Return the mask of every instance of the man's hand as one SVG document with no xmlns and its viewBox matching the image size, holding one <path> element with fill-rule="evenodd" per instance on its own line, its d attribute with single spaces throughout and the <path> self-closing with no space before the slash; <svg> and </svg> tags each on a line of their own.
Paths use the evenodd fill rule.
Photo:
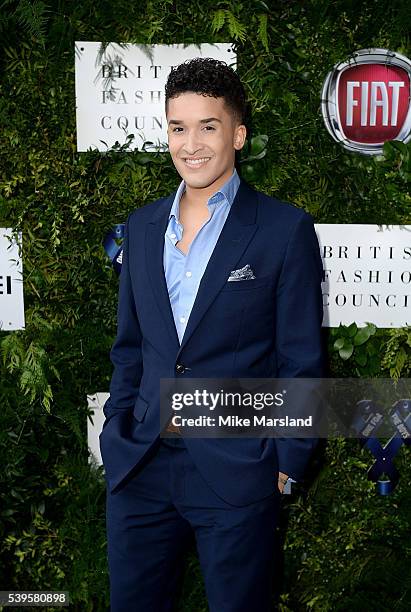
<svg viewBox="0 0 411 612">
<path fill-rule="evenodd" d="M 285 484 L 289 477 L 288 475 L 282 472 L 279 472 L 278 475 L 278 487 L 281 494 L 283 493 L 284 488 Z"/>
</svg>

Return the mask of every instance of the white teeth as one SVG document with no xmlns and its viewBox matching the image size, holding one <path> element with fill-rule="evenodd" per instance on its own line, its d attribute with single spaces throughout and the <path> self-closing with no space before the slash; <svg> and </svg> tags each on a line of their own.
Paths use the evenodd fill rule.
<svg viewBox="0 0 411 612">
<path fill-rule="evenodd" d="M 211 158 L 202 158 L 200 159 L 194 160 L 186 159 L 185 162 L 190 165 L 198 165 L 203 163 L 209 160 Z"/>
</svg>

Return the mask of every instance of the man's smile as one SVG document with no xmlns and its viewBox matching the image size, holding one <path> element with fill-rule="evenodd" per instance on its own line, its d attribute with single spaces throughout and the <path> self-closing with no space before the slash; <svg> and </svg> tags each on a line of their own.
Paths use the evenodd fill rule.
<svg viewBox="0 0 411 612">
<path fill-rule="evenodd" d="M 183 158 L 184 161 L 187 166 L 191 168 L 199 168 L 205 166 L 207 162 L 212 158 L 210 157 L 204 157 L 200 158 Z"/>
</svg>

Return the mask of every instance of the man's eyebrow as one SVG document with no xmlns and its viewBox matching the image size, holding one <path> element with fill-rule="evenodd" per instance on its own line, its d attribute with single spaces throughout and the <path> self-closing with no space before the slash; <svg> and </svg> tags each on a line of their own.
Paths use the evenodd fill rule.
<svg viewBox="0 0 411 612">
<path fill-rule="evenodd" d="M 212 117 L 209 118 L 203 119 L 200 120 L 200 123 L 208 123 L 213 121 L 221 123 L 223 122 L 220 119 Z M 169 125 L 173 124 L 178 125 L 185 123 L 183 122 L 185 121 L 172 119 L 169 121 Z"/>
</svg>

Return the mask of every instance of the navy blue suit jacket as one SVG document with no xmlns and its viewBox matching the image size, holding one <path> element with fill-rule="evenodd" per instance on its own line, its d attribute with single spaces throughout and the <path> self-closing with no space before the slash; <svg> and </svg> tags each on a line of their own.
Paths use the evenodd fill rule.
<svg viewBox="0 0 411 612">
<path fill-rule="evenodd" d="M 292 204 L 284 203 L 255 190 L 242 179 L 226 221 L 202 278 L 180 347 L 171 308 L 163 268 L 164 235 L 175 193 L 133 211 L 126 220 L 118 306 L 118 330 L 110 355 L 114 368 L 110 385 L 110 396 L 104 407 L 105 420 L 100 437 L 100 446 L 109 490 L 113 493 L 128 479 L 160 434 L 160 379 L 180 376 L 198 378 L 289 378 L 293 377 L 316 378 L 323 376 L 321 329 L 323 313 L 321 284 L 322 264 L 312 217 Z M 277 470 L 282 471 L 299 480 L 317 440 L 260 438 L 233 439 L 185 438 L 187 449 L 205 479 L 219 496 L 233 505 L 246 505 L 273 493 L 277 487 Z M 230 272 L 250 264 L 256 278 L 241 282 L 227 282 Z M 188 369 L 178 374 L 177 364 Z"/>
</svg>

